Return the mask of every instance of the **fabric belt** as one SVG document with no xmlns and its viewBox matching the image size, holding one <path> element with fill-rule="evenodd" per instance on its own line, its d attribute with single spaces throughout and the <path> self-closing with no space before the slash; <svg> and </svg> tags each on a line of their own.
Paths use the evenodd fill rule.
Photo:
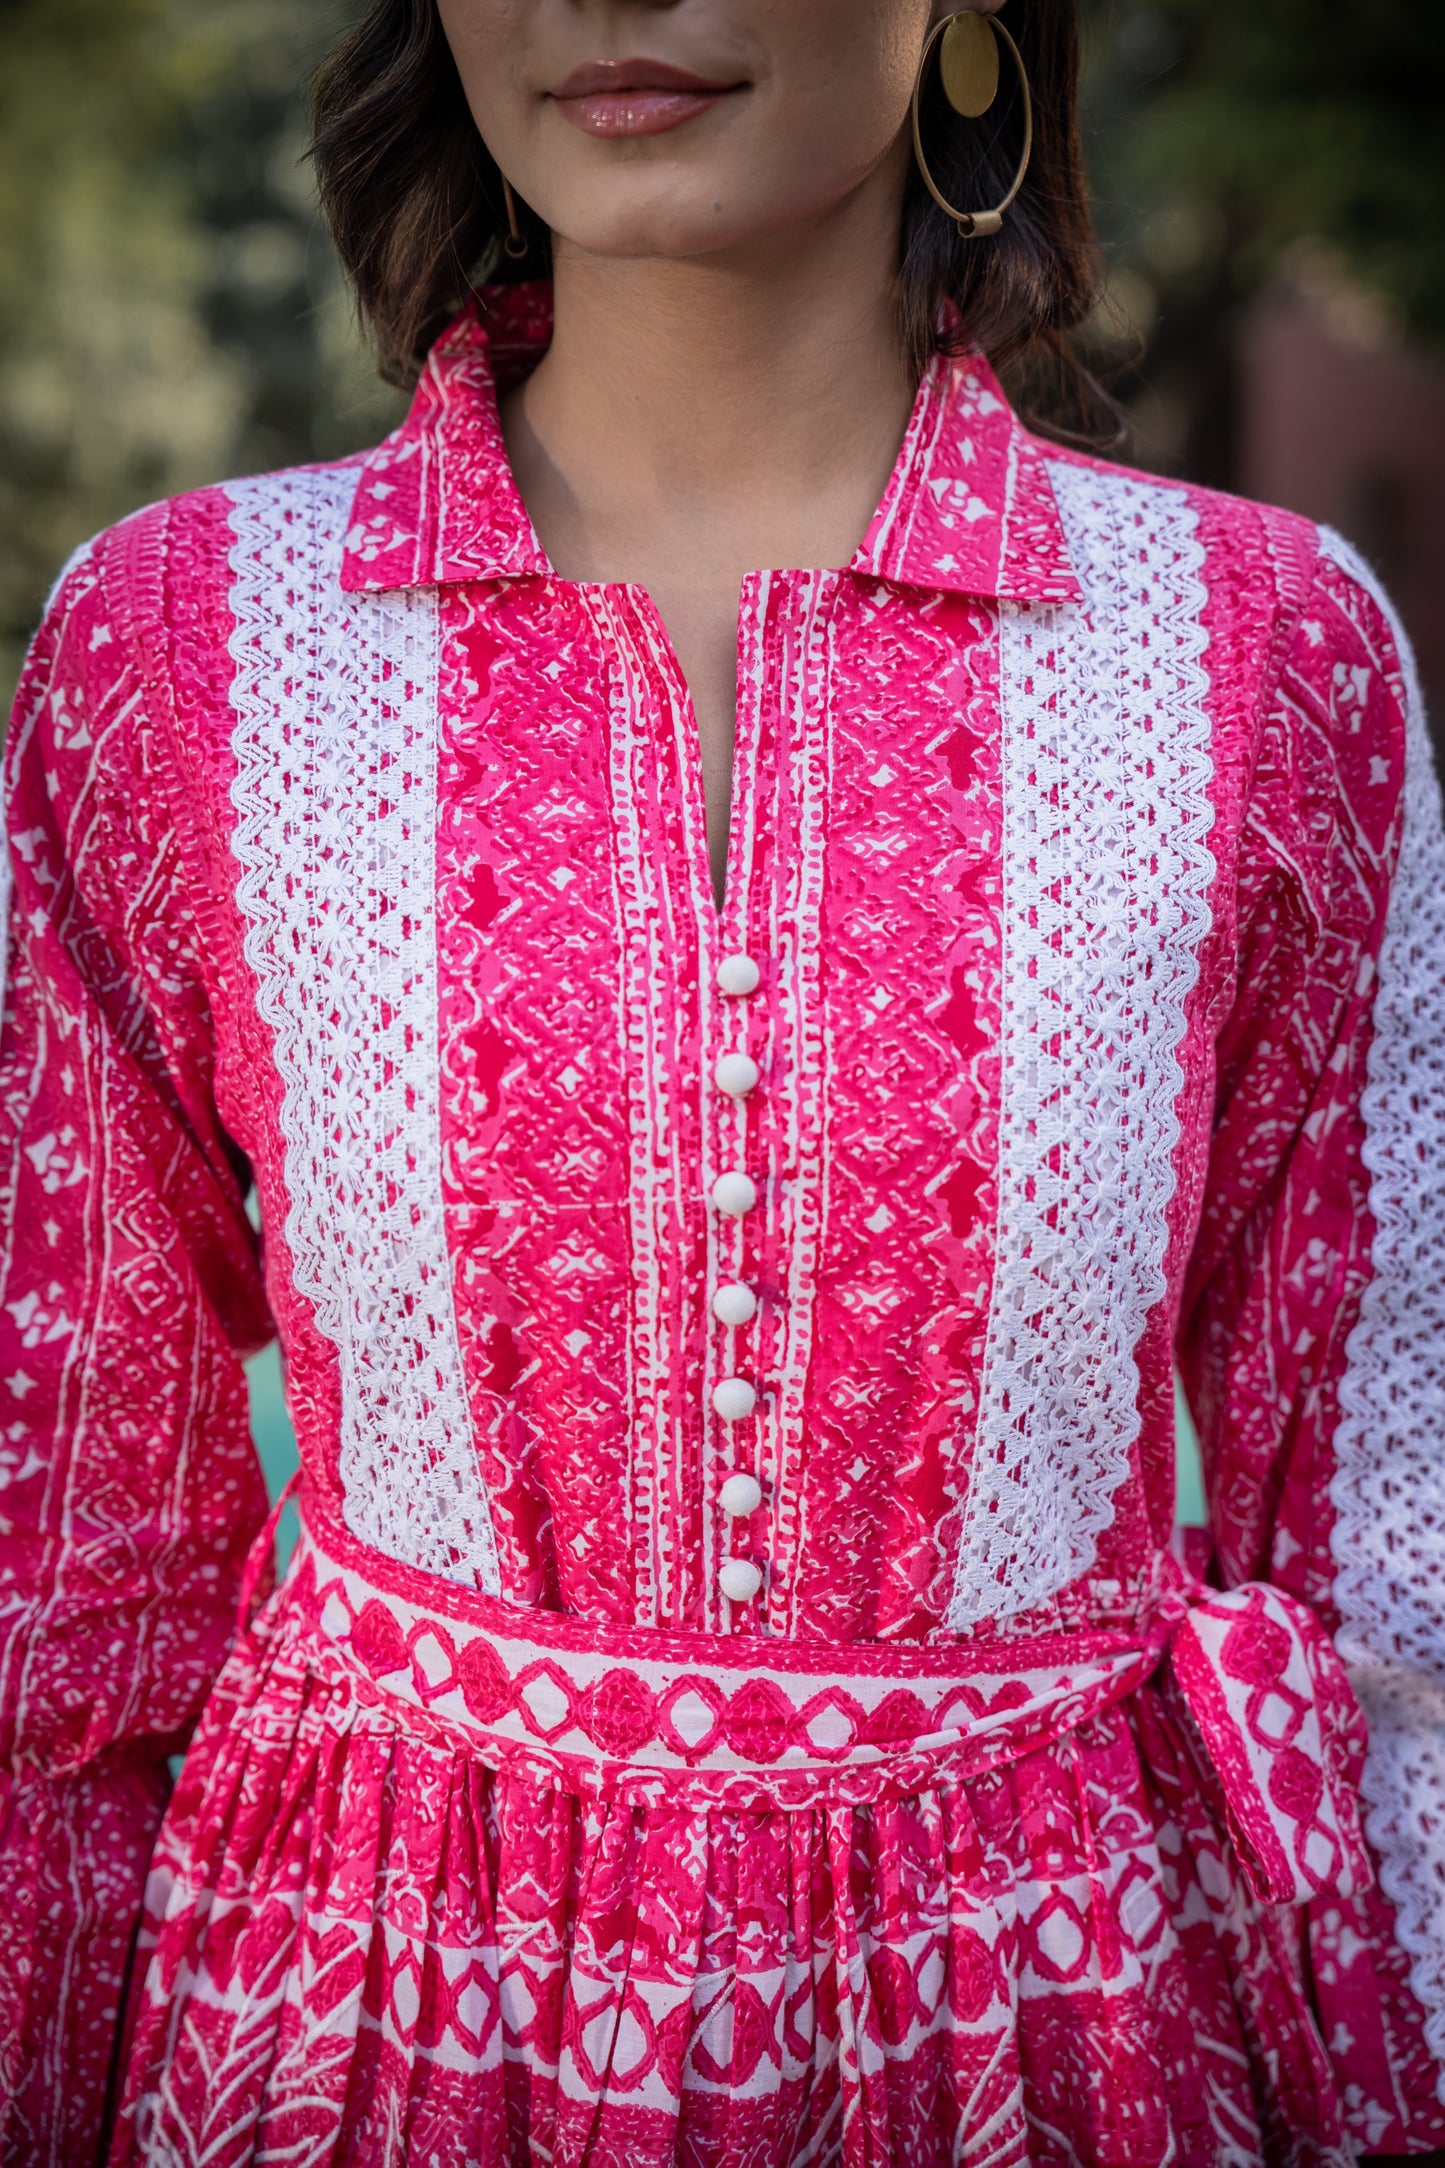
<svg viewBox="0 0 1445 2168">
<path fill-rule="evenodd" d="M 394 1563 L 337 1528 L 303 1525 L 302 1539 L 268 1618 L 268 1631 L 291 1623 L 360 1693 L 494 1767 L 581 1794 L 605 1794 L 623 1803 L 757 1811 L 854 1804 L 974 1776 L 1046 1746 L 1120 1702 L 1158 1672 L 1256 1897 L 1273 1904 L 1352 1894 L 1373 1880 L 1356 1804 L 1364 1724 L 1334 1647 L 1309 1608 L 1271 1585 L 1254 1582 L 1222 1594 L 1192 1580 L 1173 1559 L 1161 1559 L 1160 1592 L 1147 1617 L 1130 1628 L 978 1640 L 846 1644 L 610 1626 L 486 1597 Z"/>
</svg>

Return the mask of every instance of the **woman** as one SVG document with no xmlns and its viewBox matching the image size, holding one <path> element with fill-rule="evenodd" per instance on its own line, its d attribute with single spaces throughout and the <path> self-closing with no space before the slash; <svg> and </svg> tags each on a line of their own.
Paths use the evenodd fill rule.
<svg viewBox="0 0 1445 2168">
<path fill-rule="evenodd" d="M 7 1718 L 5 2159 L 85 2160 L 114 2087 L 114 2163 L 233 2163 L 1332 2163 L 1445 2143 L 1439 1424 L 1442 845 L 1423 723 L 1390 611 L 1345 545 L 1289 516 L 1126 472 L 1030 436 L 985 360 L 1056 346 L 1090 297 L 1070 0 L 1019 0 L 1012 38 L 904 0 L 379 0 L 322 77 L 318 153 L 325 200 L 387 367 L 418 386 L 402 429 L 366 457 L 210 490 L 136 515 L 67 569 L 34 650 L 10 742 L 11 990 L 5 1037 Z M 276 1323 L 302 1455 L 303 1540 L 282 1588 L 248 1625 L 267 1543 L 239 1364 Z M 1172 1545 L 1175 1347 L 1205 1442 L 1213 1539 L 1187 1568 Z M 467 295 L 466 270 L 487 257 L 522 277 Z M 148 1863 L 128 2019 L 111 2043 Z M 164 1822 L 165 1762 L 201 1719 Z"/>
</svg>

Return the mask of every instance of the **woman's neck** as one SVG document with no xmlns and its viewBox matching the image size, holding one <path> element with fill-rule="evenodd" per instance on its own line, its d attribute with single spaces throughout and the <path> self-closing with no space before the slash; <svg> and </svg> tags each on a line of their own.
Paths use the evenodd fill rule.
<svg viewBox="0 0 1445 2168">
<path fill-rule="evenodd" d="M 898 177 L 882 170 L 831 215 L 752 247 L 744 260 L 712 257 L 677 260 L 600 258 L 557 244 L 554 280 L 555 328 L 551 350 L 503 412 L 509 453 L 543 541 L 560 569 L 582 577 L 647 579 L 657 540 L 693 536 L 727 577 L 751 565 L 845 563 L 864 531 L 895 457 L 913 395 L 894 297 Z"/>
</svg>

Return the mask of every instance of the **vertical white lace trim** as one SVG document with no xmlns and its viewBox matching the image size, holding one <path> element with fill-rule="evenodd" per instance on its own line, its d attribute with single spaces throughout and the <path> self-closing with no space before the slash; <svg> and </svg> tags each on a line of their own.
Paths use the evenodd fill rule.
<svg viewBox="0 0 1445 2168">
<path fill-rule="evenodd" d="M 500 1588 L 490 1509 L 475 1455 L 456 1330 L 441 1188 L 434 885 L 437 701 L 435 596 L 430 590 L 345 596 L 337 578 L 355 474 L 336 469 L 286 474 L 232 486 L 233 736 L 239 901 L 249 924 L 245 945 L 282 1080 L 289 1242 L 297 1285 L 338 1354 L 341 1390 L 340 1472 L 347 1526 L 390 1557 L 494 1593 Z"/>
<path fill-rule="evenodd" d="M 1206 703 L 1203 550 L 1187 495 L 1179 489 L 1056 462 L 1049 467 L 1073 562 L 1088 595 L 1084 604 L 1001 604 L 1004 834 L 1002 1077 L 998 1238 L 976 1449 L 964 1510 L 949 1625 L 956 1629 L 1029 1609 L 1070 1584 L 1091 1566 L 1139 1434 L 1137 1346 L 1150 1310 L 1164 1297 L 1168 1209 L 1173 1196 L 1185 1013 L 1209 916 L 1212 738 Z"/>
<path fill-rule="evenodd" d="M 1432 2053 L 1445 2066 L 1445 1283 L 1440 1270 L 1445 1241 L 1445 845 L 1440 794 L 1413 657 L 1397 618 L 1370 570 L 1342 538 L 1324 531 L 1322 550 L 1376 599 L 1394 634 L 1407 685 L 1408 711 L 1400 848 L 1380 954 L 1362 1115 L 1374 1234 L 1370 1278 L 1348 1346 L 1331 1493 L 1340 1646 L 1368 1720 L 1369 1745 L 1363 1781 L 1368 1833 L 1381 1858 L 1381 1883 L 1393 1906 Z M 1437 2087 L 1445 2103 L 1445 2067 Z"/>
</svg>

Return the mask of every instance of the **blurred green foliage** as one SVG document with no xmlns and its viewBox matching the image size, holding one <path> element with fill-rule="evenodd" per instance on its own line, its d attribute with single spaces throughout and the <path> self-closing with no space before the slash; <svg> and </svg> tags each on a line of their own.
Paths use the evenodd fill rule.
<svg viewBox="0 0 1445 2168">
<path fill-rule="evenodd" d="M 1092 329 L 1092 345 L 1139 425 L 1135 456 L 1226 486 L 1232 480 L 1233 431 L 1231 350 L 1238 313 L 1261 288 L 1280 280 L 1301 289 L 1356 345 L 1445 344 L 1445 9 L 1413 0 L 1160 0 L 1082 0 L 1087 68 L 1087 138 L 1099 228 L 1111 265 L 1110 293 Z"/>
<path fill-rule="evenodd" d="M 348 450 L 389 427 L 396 401 L 374 381 L 312 201 L 305 151 L 304 80 L 360 0 L 0 0 L 0 694 L 6 695 L 47 586 L 70 548 L 145 500 L 220 476 Z M 1445 11 L 1417 0 L 1164 0 L 1085 0 L 1091 160 L 1114 277 L 1090 342 L 1140 423 L 1140 457 L 1227 481 L 1230 441 L 1227 358 L 1233 312 L 1282 266 L 1351 294 L 1388 335 L 1445 340 L 1445 179 L 1437 143 L 1445 66 Z"/>
<path fill-rule="evenodd" d="M 223 475 L 351 449 L 389 427 L 394 400 L 374 384 L 329 247 L 312 214 L 303 83 L 349 11 L 312 0 L 5 0 L 0 7 L 0 679 L 7 694 L 46 589 L 66 554 L 90 533 L 146 501 Z"/>
<path fill-rule="evenodd" d="M 1384 296 L 1416 336 L 1445 342 L 1445 158 L 1442 154 L 1441 105 L 1445 82 L 1445 10 L 1413 0 L 1175 0 L 1130 7 L 1084 1 L 1090 80 L 1091 157 L 1106 238 L 1117 248 L 1151 257 L 1165 277 L 1220 269 L 1235 295 L 1257 287 L 1300 236 L 1317 237 L 1338 246 L 1359 281 Z"/>
</svg>

